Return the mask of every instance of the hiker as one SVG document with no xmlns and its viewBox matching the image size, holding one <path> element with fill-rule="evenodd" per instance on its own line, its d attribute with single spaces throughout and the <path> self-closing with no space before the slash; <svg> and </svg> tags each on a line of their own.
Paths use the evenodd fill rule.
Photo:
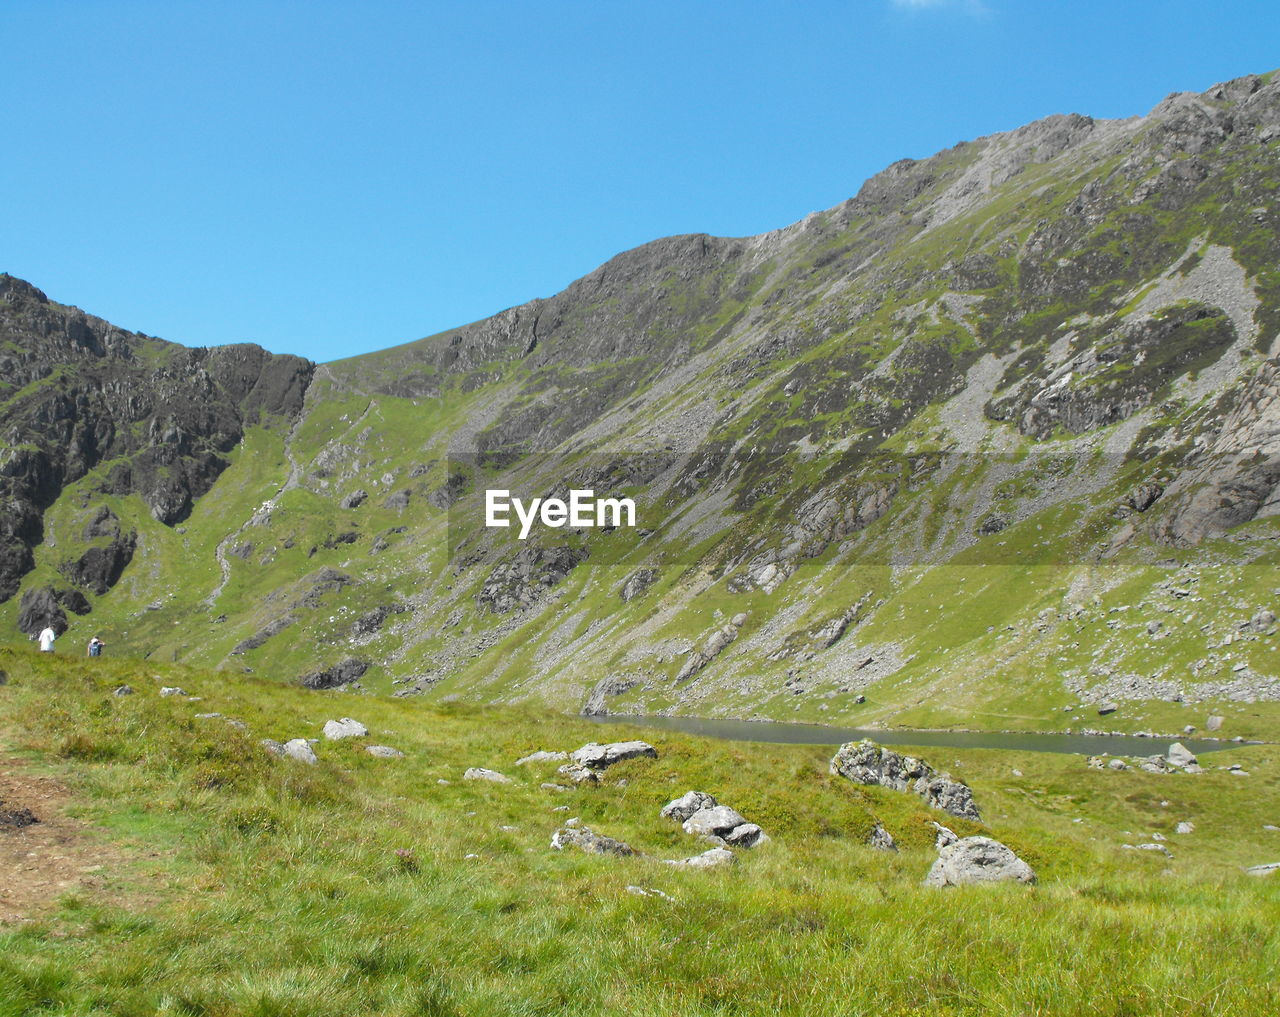
<svg viewBox="0 0 1280 1017">
<path fill-rule="evenodd" d="M 51 626 L 46 626 L 39 636 L 40 651 L 50 653 L 54 652 L 54 647 L 57 636 Z"/>
<path fill-rule="evenodd" d="M 105 644 L 101 641 L 99 637 L 95 636 L 89 641 L 87 655 L 90 657 L 99 657 Z"/>
</svg>

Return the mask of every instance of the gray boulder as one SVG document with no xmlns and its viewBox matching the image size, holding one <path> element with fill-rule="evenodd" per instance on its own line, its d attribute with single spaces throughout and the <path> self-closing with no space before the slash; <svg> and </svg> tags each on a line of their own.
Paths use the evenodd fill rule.
<svg viewBox="0 0 1280 1017">
<path fill-rule="evenodd" d="M 357 720 L 353 720 L 347 715 L 341 720 L 326 720 L 324 727 L 324 737 L 328 738 L 330 742 L 338 742 L 345 738 L 364 738 L 369 732 L 369 728 L 367 728 Z"/>
<path fill-rule="evenodd" d="M 1220 715 L 1208 715 L 1206 722 L 1206 729 L 1209 731 L 1215 731 L 1220 730 L 1224 722 L 1225 718 Z"/>
<path fill-rule="evenodd" d="M 897 852 L 898 848 L 893 837 L 881 824 L 877 823 L 873 828 L 868 839 L 869 846 L 886 852 Z"/>
<path fill-rule="evenodd" d="M 693 835 L 723 837 L 748 822 L 735 810 L 727 806 L 717 805 L 709 808 L 704 808 L 695 813 L 682 824 L 685 832 Z"/>
<path fill-rule="evenodd" d="M 726 844 L 732 847 L 749 848 L 755 847 L 767 842 L 769 838 L 757 824 L 748 822 L 738 826 L 722 837 Z"/>
<path fill-rule="evenodd" d="M 551 847 L 555 850 L 562 850 L 566 847 L 572 846 L 587 853 L 608 854 L 619 856 L 632 856 L 640 853 L 625 843 L 609 837 L 595 833 L 587 827 L 575 827 L 565 826 L 556 831 L 551 837 Z"/>
<path fill-rule="evenodd" d="M 283 747 L 284 755 L 295 760 L 312 765 L 318 762 L 316 755 L 308 740 L 304 738 L 297 738 L 284 743 Z"/>
<path fill-rule="evenodd" d="M 165 697 L 180 696 L 186 696 L 187 694 L 185 690 L 179 687 L 162 687 L 159 691 L 160 695 Z"/>
<path fill-rule="evenodd" d="M 131 686 L 126 684 L 116 687 L 113 691 L 112 695 L 119 697 L 133 695 L 134 691 Z"/>
<path fill-rule="evenodd" d="M 670 802 L 662 808 L 660 815 L 664 818 L 672 819 L 682 823 L 701 810 L 713 808 L 718 804 L 715 798 L 709 794 L 698 791 L 689 791 L 684 795 Z"/>
<path fill-rule="evenodd" d="M 465 780 L 474 781 L 485 781 L 502 784 L 512 784 L 513 780 L 502 773 L 485 768 L 472 767 L 467 769 L 463 776 Z"/>
<path fill-rule="evenodd" d="M 566 778 L 576 785 L 587 783 L 595 784 L 599 782 L 599 775 L 597 771 L 580 763 L 569 763 L 558 768 L 557 773 Z"/>
<path fill-rule="evenodd" d="M 339 720 L 328 720 L 323 727 L 323 736 L 329 740 L 340 740 L 353 737 L 364 737 L 368 735 L 368 728 L 361 723 L 349 717 L 345 717 Z"/>
<path fill-rule="evenodd" d="M 736 856 L 730 851 L 725 848 L 715 847 L 697 856 L 676 860 L 665 860 L 664 864 L 679 868 L 700 869 L 706 869 L 729 865 L 736 863 Z"/>
<path fill-rule="evenodd" d="M 604 744 L 590 743 L 573 752 L 570 757 L 574 762 L 596 770 L 601 770 L 628 759 L 641 757 L 658 758 L 657 750 L 650 744 L 637 740 Z"/>
<path fill-rule="evenodd" d="M 1168 763 L 1174 766 L 1183 767 L 1197 763 L 1197 757 L 1187 749 L 1180 742 L 1175 742 L 1168 749 L 1165 757 Z"/>
<path fill-rule="evenodd" d="M 405 753 L 392 747 L 379 745 L 369 745 L 365 747 L 366 752 L 375 757 L 388 759 L 393 758 L 404 758 Z"/>
<path fill-rule="evenodd" d="M 926 779 L 922 778 L 913 785 L 913 790 L 930 806 L 944 811 L 954 816 L 980 822 L 981 818 L 973 798 L 972 790 L 968 786 L 945 775 Z"/>
<path fill-rule="evenodd" d="M 1009 881 L 1027 884 L 1034 883 L 1036 878 L 1032 869 L 1006 846 L 990 838 L 975 836 L 961 839 L 940 849 L 938 857 L 923 881 L 925 886 L 938 887 Z"/>
<path fill-rule="evenodd" d="M 568 753 L 561 751 L 548 751 L 540 750 L 516 760 L 515 765 L 526 765 L 532 763 L 555 761 L 564 760 L 568 758 Z"/>
</svg>

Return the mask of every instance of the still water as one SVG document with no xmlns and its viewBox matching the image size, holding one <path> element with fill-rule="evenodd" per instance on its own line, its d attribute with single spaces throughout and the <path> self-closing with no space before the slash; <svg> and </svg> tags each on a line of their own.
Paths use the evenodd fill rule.
<svg viewBox="0 0 1280 1017">
<path fill-rule="evenodd" d="M 1184 737 L 1172 738 L 1153 738 L 1119 735 L 945 731 L 898 729 L 863 729 L 780 722 L 683 717 L 617 715 L 589 718 L 601 724 L 615 723 L 675 731 L 727 740 L 794 744 L 837 745 L 866 738 L 885 745 L 933 746 L 1104 755 L 1146 756 L 1163 753 L 1175 739 L 1196 754 L 1229 748 L 1232 742 Z"/>
</svg>

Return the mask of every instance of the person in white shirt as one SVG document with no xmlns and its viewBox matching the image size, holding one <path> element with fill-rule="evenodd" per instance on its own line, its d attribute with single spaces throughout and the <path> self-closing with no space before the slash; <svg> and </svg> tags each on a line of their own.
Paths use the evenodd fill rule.
<svg viewBox="0 0 1280 1017">
<path fill-rule="evenodd" d="M 56 638 L 56 634 L 51 626 L 46 626 L 43 631 L 39 634 L 40 652 L 53 652 Z"/>
</svg>

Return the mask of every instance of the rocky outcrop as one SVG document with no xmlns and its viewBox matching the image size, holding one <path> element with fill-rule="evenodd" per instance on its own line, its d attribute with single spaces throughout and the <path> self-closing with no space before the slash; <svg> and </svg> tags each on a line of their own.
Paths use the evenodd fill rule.
<svg viewBox="0 0 1280 1017">
<path fill-rule="evenodd" d="M 651 744 L 638 740 L 603 744 L 589 743 L 571 753 L 570 758 L 577 764 L 599 771 L 626 760 L 644 757 L 658 759 L 658 752 Z"/>
<path fill-rule="evenodd" d="M 574 827 L 564 826 L 552 834 L 551 847 L 555 850 L 562 850 L 567 847 L 573 847 L 589 854 L 606 854 L 621 857 L 633 856 L 640 854 L 635 849 L 623 842 L 594 832 L 586 827 Z"/>
<path fill-rule="evenodd" d="M 364 737 L 368 736 L 368 730 L 365 725 L 349 717 L 345 717 L 338 720 L 328 720 L 323 727 L 323 736 L 329 740 L 339 740 Z"/>
<path fill-rule="evenodd" d="M 901 755 L 865 739 L 859 742 L 842 744 L 830 764 L 830 772 L 860 784 L 885 787 L 897 791 L 910 791 L 918 795 L 928 804 L 958 817 L 980 822 L 980 816 L 970 788 L 944 774 L 938 774 L 926 763 L 914 757 Z"/>
<path fill-rule="evenodd" d="M 300 679 L 300 684 L 309 689 L 320 690 L 337 688 L 355 682 L 367 672 L 370 666 L 368 662 L 353 658 L 349 658 L 326 669 L 309 673 Z"/>
<path fill-rule="evenodd" d="M 561 546 L 546 548 L 531 546 L 522 548 L 513 558 L 495 567 L 477 595 L 477 604 L 495 614 L 504 614 L 531 606 L 539 600 L 547 590 L 557 585 L 579 564 L 587 558 L 587 551 L 581 548 Z"/>
</svg>

